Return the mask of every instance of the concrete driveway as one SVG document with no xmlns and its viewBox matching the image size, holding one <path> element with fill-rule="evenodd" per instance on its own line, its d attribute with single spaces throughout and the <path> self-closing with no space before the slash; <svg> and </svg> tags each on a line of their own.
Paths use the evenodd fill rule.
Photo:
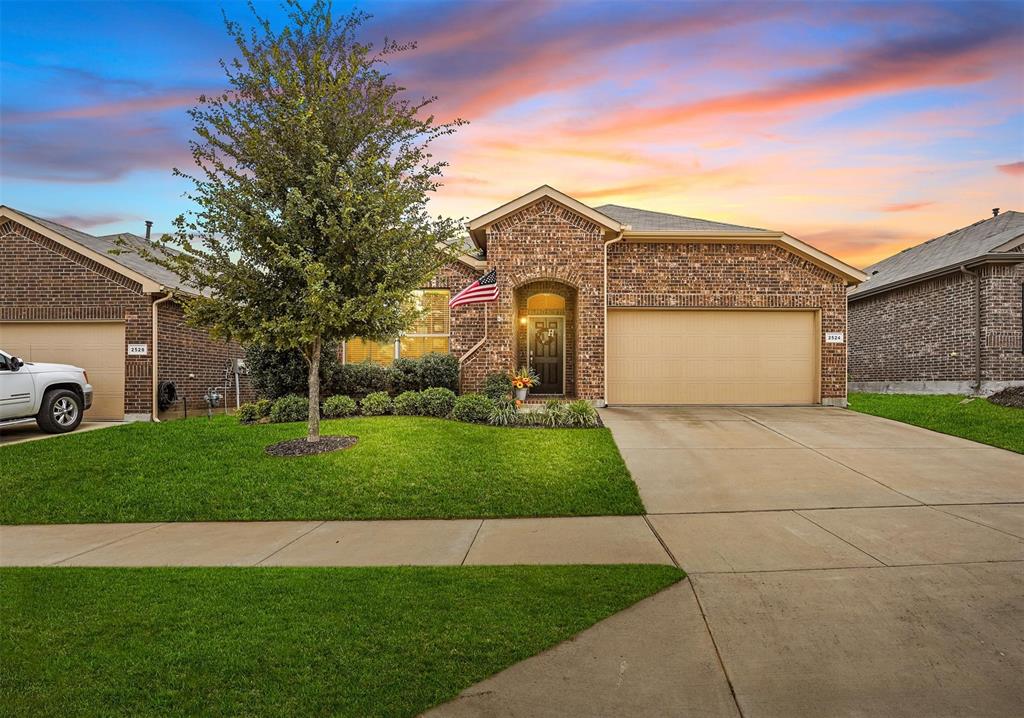
<svg viewBox="0 0 1024 718">
<path fill-rule="evenodd" d="M 884 419 L 835 408 L 747 408 L 611 409 L 602 412 L 640 489 L 652 527 L 677 562 L 691 574 L 690 582 L 742 716 L 1012 716 L 1024 705 L 1024 477 L 1024 456 Z"/>
<path fill-rule="evenodd" d="M 49 434 L 41 430 L 35 422 L 20 424 L 0 428 L 0 446 L 68 435 L 69 434 Z M 124 422 L 113 422 L 84 420 L 71 434 L 122 425 Z"/>
<path fill-rule="evenodd" d="M 885 420 L 835 408 L 708 408 L 602 410 L 650 513 L 647 522 L 676 563 L 688 571 L 689 579 L 600 623 L 567 642 L 485 680 L 429 716 L 722 716 L 750 718 L 1020 716 L 1024 693 L 1024 456 Z"/>
</svg>

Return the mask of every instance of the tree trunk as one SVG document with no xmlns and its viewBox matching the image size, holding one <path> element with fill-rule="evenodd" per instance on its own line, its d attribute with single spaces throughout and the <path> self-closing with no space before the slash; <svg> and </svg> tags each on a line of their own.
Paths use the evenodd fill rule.
<svg viewBox="0 0 1024 718">
<path fill-rule="evenodd" d="M 318 336 L 314 341 L 309 364 L 308 387 L 309 401 L 308 430 L 307 441 L 312 443 L 320 440 L 320 419 L 319 408 L 320 378 L 319 374 L 321 355 L 321 340 Z"/>
</svg>

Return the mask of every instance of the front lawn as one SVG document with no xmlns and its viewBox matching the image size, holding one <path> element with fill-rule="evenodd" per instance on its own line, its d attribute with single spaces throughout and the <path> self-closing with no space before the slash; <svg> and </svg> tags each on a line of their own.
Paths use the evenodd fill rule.
<svg viewBox="0 0 1024 718">
<path fill-rule="evenodd" d="M 860 412 L 891 419 L 1017 452 L 1024 453 L 1024 409 L 1013 408 L 996 405 L 979 398 L 964 403 L 965 397 L 956 395 L 913 395 L 850 393 L 849 398 L 849 408 Z"/>
<path fill-rule="evenodd" d="M 634 514 L 644 512 L 638 492 L 607 429 L 511 429 L 418 417 L 377 417 L 324 421 L 322 433 L 358 436 L 357 445 L 344 451 L 306 457 L 270 457 L 263 452 L 266 445 L 305 435 L 305 424 L 241 425 L 231 416 L 160 423 L 139 423 L 0 448 L 0 524 L 230 520 L 295 520 L 493 517 Z"/>
<path fill-rule="evenodd" d="M 0 682 L 0 714 L 13 716 L 180 715 L 274 715 L 411 716 L 453 697 L 471 684 L 570 637 L 598 621 L 679 580 L 683 574 L 672 566 L 247 569 L 223 568 L 155 569 L 95 569 L 45 568 L 0 570 L 0 600 L 5 618 L 0 623 L 0 659 L 5 677 Z"/>
</svg>

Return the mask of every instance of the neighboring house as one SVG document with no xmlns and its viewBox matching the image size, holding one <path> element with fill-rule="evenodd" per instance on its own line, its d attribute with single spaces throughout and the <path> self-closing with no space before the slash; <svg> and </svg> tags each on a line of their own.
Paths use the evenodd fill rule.
<svg viewBox="0 0 1024 718">
<path fill-rule="evenodd" d="M 530 364 L 542 378 L 534 394 L 574 397 L 618 405 L 723 404 L 846 404 L 846 289 L 866 278 L 862 272 L 782 232 L 769 231 L 611 205 L 592 208 L 545 185 L 468 223 L 474 251 L 446 268 L 417 296 L 426 313 L 408 334 L 381 345 L 349 340 L 342 351 L 343 360 L 389 363 L 397 356 L 418 356 L 427 351 L 450 351 L 461 358 L 463 390 L 480 389 L 487 374 Z M 448 297 L 493 268 L 497 270 L 500 292 L 497 302 L 447 308 Z"/>
<path fill-rule="evenodd" d="M 1024 383 L 1024 353 L 1022 349 L 1022 305 L 1024 301 L 1024 213 L 1009 211 L 912 247 L 867 268 L 869 278 L 849 293 L 850 335 L 850 383 L 853 390 L 905 393 L 991 393 L 1008 385 Z"/>
<path fill-rule="evenodd" d="M 28 361 L 51 361 L 84 367 L 94 388 L 94 402 L 85 419 L 149 419 L 154 412 L 158 382 L 174 381 L 179 396 L 187 399 L 189 413 L 205 412 L 204 395 L 209 387 L 220 387 L 227 403 L 234 408 L 236 396 L 233 363 L 245 355 L 239 345 L 212 340 L 206 332 L 186 326 L 177 297 L 193 293 L 171 272 L 131 251 L 111 255 L 110 250 L 119 249 L 116 235 L 98 237 L 0 205 L 0 286 L 4 289 L 0 309 L 0 347 Z M 246 376 L 239 377 L 238 394 L 242 402 L 253 398 Z M 147 239 L 128 234 L 118 235 L 129 243 L 145 243 Z M 180 399 L 165 415 L 180 415 L 185 405 Z"/>
</svg>

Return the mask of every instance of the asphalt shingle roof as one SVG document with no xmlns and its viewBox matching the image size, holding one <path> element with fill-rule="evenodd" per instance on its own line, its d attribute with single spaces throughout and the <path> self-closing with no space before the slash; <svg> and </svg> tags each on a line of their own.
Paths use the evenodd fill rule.
<svg viewBox="0 0 1024 718">
<path fill-rule="evenodd" d="M 993 252 L 999 247 L 1015 239 L 1024 240 L 1024 212 L 1008 211 L 904 250 L 865 269 L 868 279 L 850 291 L 849 296 L 854 297 L 946 268 L 954 268 L 964 263 Z"/>
<path fill-rule="evenodd" d="M 630 225 L 634 231 L 765 231 L 760 228 L 748 227 L 665 213 L 645 210 L 613 204 L 606 204 L 592 208 L 597 211 L 623 224 Z"/>
<path fill-rule="evenodd" d="M 100 236 L 95 236 L 25 212 L 20 213 L 72 241 L 107 257 L 111 260 L 168 288 L 194 293 L 195 289 L 183 283 L 177 275 L 143 256 L 136 251 L 132 251 L 132 247 L 146 248 L 155 246 L 143 237 L 129 233 Z M 123 246 L 117 242 L 120 237 L 128 246 Z M 111 251 L 116 250 L 116 254 Z"/>
</svg>

